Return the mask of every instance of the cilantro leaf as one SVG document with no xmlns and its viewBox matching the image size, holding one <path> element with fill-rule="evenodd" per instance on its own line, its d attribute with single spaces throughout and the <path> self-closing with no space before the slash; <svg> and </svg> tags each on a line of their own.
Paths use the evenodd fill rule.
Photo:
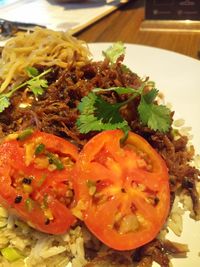
<svg viewBox="0 0 200 267">
<path fill-rule="evenodd" d="M 29 89 L 34 93 L 35 97 L 44 93 L 44 89 L 48 87 L 48 84 L 46 80 L 40 78 L 42 77 L 51 71 L 51 69 L 48 69 L 43 72 L 39 74 L 38 74 L 38 70 L 32 67 L 30 67 L 26 69 L 28 73 L 29 77 L 33 77 L 27 81 L 24 82 L 17 86 L 12 88 L 11 90 L 6 93 L 2 94 L 0 94 L 0 113 L 4 111 L 6 108 L 10 106 L 10 102 L 9 98 L 18 90 L 28 85 Z M 35 76 L 33 76 L 37 74 L 39 75 Z"/>
<path fill-rule="evenodd" d="M 82 113 L 88 114 L 88 115 L 93 113 L 94 109 L 94 105 L 96 101 L 97 97 L 97 95 L 93 93 L 89 93 L 89 94 L 81 99 L 81 101 L 78 106 L 78 110 Z"/>
<path fill-rule="evenodd" d="M 116 62 L 119 57 L 120 56 L 124 54 L 125 54 L 125 49 L 126 49 L 123 43 L 121 42 L 117 42 L 112 45 L 114 46 L 110 46 L 106 51 L 103 51 L 103 54 L 112 64 Z"/>
<path fill-rule="evenodd" d="M 138 107 L 138 111 L 141 122 L 146 125 L 153 130 L 158 130 L 161 132 L 166 132 L 169 130 L 170 124 L 170 111 L 166 106 L 162 105 L 157 105 L 152 103 L 148 103 L 148 101 L 146 101 L 145 96 L 141 96 L 141 100 L 140 103 Z"/>
<path fill-rule="evenodd" d="M 134 99 L 135 97 L 140 96 L 140 102 L 137 108 L 139 116 L 140 121 L 145 125 L 146 125 L 153 130 L 157 131 L 165 132 L 169 130 L 170 125 L 171 121 L 170 116 L 170 110 L 166 106 L 160 105 L 153 103 L 158 93 L 158 89 L 152 88 L 149 92 L 145 93 L 143 89 L 147 83 L 143 83 L 140 88 L 136 89 L 129 87 L 126 88 L 122 87 L 113 87 L 106 89 L 96 88 L 87 96 L 82 99 L 78 106 L 79 112 L 80 110 L 80 115 L 77 121 L 77 127 L 81 133 L 87 133 L 91 131 L 97 131 L 117 129 L 122 129 L 125 133 L 125 137 L 128 132 L 130 128 L 127 121 L 121 116 L 120 112 L 120 108 L 124 106 Z M 95 93 L 103 93 L 109 91 L 114 91 L 120 94 L 129 94 L 128 99 L 123 102 L 114 104 L 109 103 L 104 100 L 100 95 L 96 95 Z"/>
<path fill-rule="evenodd" d="M 143 95 L 144 100 L 145 98 L 146 103 L 150 104 L 151 103 L 154 101 L 158 93 L 158 90 L 154 88 L 147 93 Z"/>
<path fill-rule="evenodd" d="M 9 98 L 7 96 L 3 95 L 1 96 L 0 97 L 0 113 L 4 111 L 8 106 L 9 108 L 10 103 Z"/>
<path fill-rule="evenodd" d="M 39 72 L 36 68 L 32 67 L 28 67 L 27 66 L 26 71 L 29 77 L 35 77 L 39 75 Z"/>
<path fill-rule="evenodd" d="M 44 89 L 48 87 L 48 84 L 46 80 L 37 78 L 38 77 L 36 77 L 28 81 L 27 82 L 28 88 L 34 93 L 35 97 L 38 97 L 38 95 L 42 95 L 44 93 Z"/>
<path fill-rule="evenodd" d="M 88 95 L 83 98 L 78 106 L 78 110 L 79 110 L 81 114 L 78 119 L 77 122 L 77 126 L 80 132 L 83 133 L 87 133 L 91 131 L 111 130 L 114 129 L 122 129 L 125 133 L 130 129 L 126 120 L 123 119 L 119 112 L 120 106 L 119 104 L 111 104 L 105 101 L 99 96 L 92 92 L 91 91 Z"/>
</svg>

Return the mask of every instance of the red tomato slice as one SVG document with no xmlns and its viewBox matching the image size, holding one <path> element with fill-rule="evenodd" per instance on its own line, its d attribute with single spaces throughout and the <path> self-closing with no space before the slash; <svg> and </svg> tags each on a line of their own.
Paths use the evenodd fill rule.
<svg viewBox="0 0 200 267">
<path fill-rule="evenodd" d="M 76 222 L 76 218 L 72 215 L 71 208 L 73 200 L 73 191 L 71 177 L 73 166 L 78 156 L 78 152 L 76 147 L 63 139 L 53 135 L 42 132 L 36 131 L 23 140 L 7 140 L 0 145 L 0 202 L 21 218 L 37 229 L 44 232 L 54 234 L 60 234 L 68 230 L 70 226 Z"/>
<path fill-rule="evenodd" d="M 80 212 L 85 223 L 92 233 L 105 244 L 112 248 L 119 250 L 130 250 L 139 247 L 155 238 L 165 222 L 169 212 L 170 201 L 169 180 L 168 171 L 165 163 L 156 151 L 150 146 L 148 142 L 141 137 L 131 132 L 130 132 L 127 140 L 124 145 L 120 146 L 120 140 L 123 136 L 123 132 L 119 130 L 101 132 L 91 139 L 84 147 L 75 166 L 73 175 L 75 195 L 77 204 L 76 209 Z"/>
</svg>

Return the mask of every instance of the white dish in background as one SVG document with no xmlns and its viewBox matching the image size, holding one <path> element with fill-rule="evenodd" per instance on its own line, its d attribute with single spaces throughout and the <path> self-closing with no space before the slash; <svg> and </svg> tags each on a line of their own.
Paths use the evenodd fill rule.
<svg viewBox="0 0 200 267">
<path fill-rule="evenodd" d="M 125 3 L 125 1 L 115 0 L 96 0 L 86 1 L 66 2 L 59 1 L 41 0 L 4 0 L 3 4 L 0 7 L 0 18 L 12 21 L 27 23 L 32 23 L 42 25 L 54 30 L 61 31 L 59 30 L 65 31 L 69 30 L 74 33 L 79 31 L 90 25 L 96 21 L 110 13 L 121 5 Z M 34 13 L 29 11 L 34 10 Z"/>
<path fill-rule="evenodd" d="M 164 93 L 165 97 L 165 101 L 172 104 L 172 108 L 175 112 L 175 118 L 183 118 L 185 121 L 185 126 L 192 126 L 191 134 L 194 136 L 192 142 L 194 145 L 197 153 L 200 153 L 200 136 L 199 138 L 200 126 L 199 120 L 200 114 L 200 61 L 194 59 L 177 53 L 161 49 L 139 45 L 126 44 L 126 54 L 124 63 L 134 72 L 138 74 L 141 77 L 148 76 L 151 80 L 156 82 L 156 86 L 159 91 Z M 181 237 L 178 237 L 172 234 L 169 235 L 169 239 L 174 241 L 188 244 L 190 251 L 187 258 L 172 259 L 173 267 L 187 267 L 191 266 L 196 267 L 200 266 L 200 221 L 196 222 L 190 219 L 186 213 L 183 220 L 183 232 Z M 92 44 L 88 44 L 95 59 L 102 59 L 102 51 L 107 49 L 112 43 L 94 43 Z"/>
<path fill-rule="evenodd" d="M 8 5 L 12 4 L 20 0 L 0 0 L 0 8 L 3 7 L 7 6 Z"/>
</svg>

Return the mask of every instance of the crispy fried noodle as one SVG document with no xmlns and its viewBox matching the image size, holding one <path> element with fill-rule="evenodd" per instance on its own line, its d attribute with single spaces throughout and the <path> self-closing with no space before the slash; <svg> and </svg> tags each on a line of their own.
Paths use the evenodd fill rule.
<svg viewBox="0 0 200 267">
<path fill-rule="evenodd" d="M 23 79 L 26 75 L 25 71 L 26 67 L 35 65 L 37 64 L 41 64 L 48 67 L 53 66 L 58 66 L 62 68 L 67 68 L 71 64 L 76 63 L 81 65 L 86 59 L 89 55 L 89 52 L 86 44 L 82 41 L 76 39 L 67 33 L 63 32 L 57 32 L 47 29 L 42 29 L 38 27 L 33 33 L 19 33 L 17 37 L 14 38 L 7 42 L 3 50 L 1 59 L 0 60 L 0 77 L 4 80 L 0 88 L 0 92 L 4 91 L 10 83 L 11 81 L 15 81 L 20 78 Z"/>
</svg>

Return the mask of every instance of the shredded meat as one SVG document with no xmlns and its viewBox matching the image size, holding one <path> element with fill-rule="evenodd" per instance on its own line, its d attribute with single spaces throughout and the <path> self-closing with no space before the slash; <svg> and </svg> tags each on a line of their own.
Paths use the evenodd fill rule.
<svg viewBox="0 0 200 267">
<path fill-rule="evenodd" d="M 11 106 L 0 114 L 0 138 L 15 131 L 21 130 L 31 126 L 37 129 L 63 137 L 78 145 L 80 148 L 96 133 L 92 132 L 88 134 L 80 134 L 76 126 L 76 121 L 79 114 L 77 108 L 80 101 L 85 96 L 95 87 L 106 88 L 119 86 L 139 88 L 142 82 L 140 78 L 129 70 L 123 71 L 122 65 L 120 60 L 115 64 L 111 66 L 107 60 L 100 62 L 91 62 L 82 67 L 74 66 L 67 70 L 62 70 L 57 67 L 47 77 L 49 86 L 43 95 L 36 99 L 24 88 L 13 95 L 11 99 Z M 199 216 L 200 207 L 196 184 L 199 178 L 200 172 L 189 164 L 194 155 L 194 148 L 187 149 L 188 140 L 186 136 L 181 136 L 175 140 L 173 135 L 170 130 L 167 134 L 153 131 L 139 122 L 137 112 L 138 98 L 131 102 L 121 111 L 122 115 L 128 122 L 132 130 L 145 138 L 159 153 L 165 160 L 169 170 L 171 195 L 171 206 L 173 203 L 175 194 L 178 190 L 186 192 L 191 198 L 193 203 L 194 217 Z M 113 251 L 101 253 L 96 252 L 87 267 L 99 266 L 104 267 L 115 266 L 126 267 L 130 266 L 147 267 L 151 266 L 153 261 L 157 262 L 161 267 L 169 267 L 168 251 L 162 242 L 158 240 L 157 239 L 136 250 L 132 256 L 129 254 L 117 253 Z M 110 103 L 120 102 L 125 100 L 127 96 L 109 92 L 103 97 Z M 41 72 L 43 67 L 37 66 Z M 28 106 L 22 107 L 22 103 Z M 133 260 L 137 265 L 133 264 Z"/>
<path fill-rule="evenodd" d="M 181 244 L 176 242 L 172 242 L 168 240 L 166 240 L 162 243 L 164 244 L 164 249 L 170 253 L 175 255 L 178 256 L 186 256 L 186 255 L 189 250 L 188 246 L 185 244 Z"/>
<path fill-rule="evenodd" d="M 137 88 L 141 83 L 141 81 L 137 75 L 128 71 L 125 75 L 121 69 L 121 65 L 117 64 L 111 68 L 107 61 L 102 62 L 90 63 L 81 68 L 77 67 L 73 67 L 69 70 L 63 71 L 55 70 L 53 74 L 49 75 L 50 86 L 40 98 L 36 100 L 30 97 L 27 93 L 25 96 L 23 91 L 17 93 L 11 98 L 12 105 L 0 115 L 1 137 L 11 132 L 23 129 L 29 126 L 34 126 L 40 130 L 58 135 L 73 140 L 82 146 L 92 135 L 81 135 L 76 128 L 76 122 L 78 114 L 77 106 L 81 99 L 91 91 L 94 87 L 108 88 L 112 86 L 130 86 Z M 121 100 L 112 94 L 107 98 L 111 101 L 118 101 L 123 100 L 123 95 Z M 26 108 L 20 108 L 19 104 L 23 102 L 31 105 Z"/>
<path fill-rule="evenodd" d="M 145 267 L 149 265 L 144 265 L 144 262 L 149 264 L 151 260 L 151 264 L 154 261 L 158 263 L 161 267 L 169 267 L 169 259 L 164 248 L 163 244 L 158 240 L 153 240 L 153 241 L 136 250 L 134 257 L 134 260 L 139 262 L 138 266 L 141 267 L 145 266 Z M 150 264 L 149 266 L 151 266 Z"/>
<path fill-rule="evenodd" d="M 111 251 L 112 250 L 98 253 L 98 255 L 84 267 L 114 267 L 118 266 L 123 267 L 132 267 L 133 265 L 133 263 L 132 258 L 130 253 L 126 253 Z"/>
</svg>

